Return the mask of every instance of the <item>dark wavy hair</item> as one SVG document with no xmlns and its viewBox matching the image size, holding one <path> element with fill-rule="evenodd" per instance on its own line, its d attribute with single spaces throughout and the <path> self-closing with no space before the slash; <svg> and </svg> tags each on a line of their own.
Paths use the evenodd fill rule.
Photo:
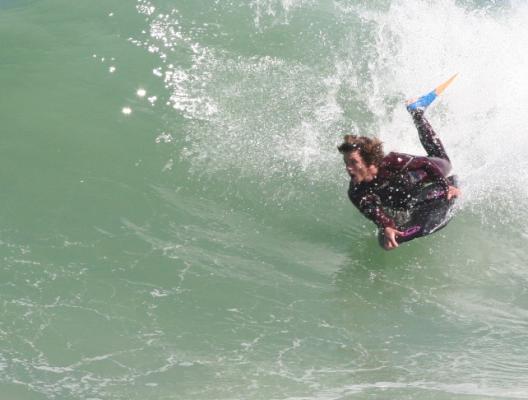
<svg viewBox="0 0 528 400">
<path fill-rule="evenodd" d="M 359 153 L 366 165 L 374 165 L 379 167 L 384 157 L 383 144 L 379 139 L 353 135 L 345 135 L 342 144 L 337 147 L 338 151 L 342 154 L 346 154 L 355 151 L 359 151 Z"/>
</svg>

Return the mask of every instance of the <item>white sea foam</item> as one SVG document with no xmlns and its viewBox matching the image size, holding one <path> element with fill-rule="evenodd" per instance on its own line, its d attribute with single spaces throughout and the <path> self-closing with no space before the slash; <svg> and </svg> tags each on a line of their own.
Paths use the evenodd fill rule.
<svg viewBox="0 0 528 400">
<path fill-rule="evenodd" d="M 273 24 L 278 22 L 285 24 L 289 23 L 290 13 L 296 9 L 308 5 L 313 4 L 315 0 L 253 0 L 250 2 L 250 6 L 254 11 L 254 22 L 257 29 L 263 29 L 263 21 L 267 20 L 271 20 Z"/>
</svg>

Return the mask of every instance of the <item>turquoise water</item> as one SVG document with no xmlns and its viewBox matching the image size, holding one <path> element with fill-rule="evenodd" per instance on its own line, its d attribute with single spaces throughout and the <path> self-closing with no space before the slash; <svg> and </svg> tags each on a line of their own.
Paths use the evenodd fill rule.
<svg viewBox="0 0 528 400">
<path fill-rule="evenodd" d="M 525 248 L 528 198 L 526 116 L 528 52 L 528 7 L 525 2 L 465 1 L 354 1 L 336 0 L 130 1 L 0 0 L 0 114 L 2 121 L 0 243 L 0 399 L 528 399 L 528 257 Z M 344 133 L 379 135 L 388 150 L 422 153 L 414 128 L 403 107 L 404 99 L 427 91 L 457 71 L 460 77 L 428 112 L 448 150 L 465 192 L 456 216 L 445 230 L 387 253 L 378 248 L 374 227 L 355 210 L 346 197 L 347 177 L 336 147 Z"/>
</svg>

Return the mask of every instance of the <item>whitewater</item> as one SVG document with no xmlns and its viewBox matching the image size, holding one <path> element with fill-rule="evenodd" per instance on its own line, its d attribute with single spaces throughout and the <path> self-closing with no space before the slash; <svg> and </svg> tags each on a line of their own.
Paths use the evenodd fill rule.
<svg viewBox="0 0 528 400">
<path fill-rule="evenodd" d="M 528 399 L 528 255 L 524 247 L 528 234 L 527 115 L 528 6 L 524 1 L 344 0 L 159 0 L 70 2 L 65 0 L 0 0 L 0 115 L 2 119 L 0 245 L 0 399 L 268 399 Z M 348 178 L 337 146 L 345 134 L 376 136 L 384 142 L 385 150 L 424 154 L 403 101 L 430 90 L 456 72 L 459 77 L 426 112 L 447 150 L 464 191 L 455 216 L 445 229 L 386 253 L 377 244 L 375 227 L 347 199 Z"/>
</svg>

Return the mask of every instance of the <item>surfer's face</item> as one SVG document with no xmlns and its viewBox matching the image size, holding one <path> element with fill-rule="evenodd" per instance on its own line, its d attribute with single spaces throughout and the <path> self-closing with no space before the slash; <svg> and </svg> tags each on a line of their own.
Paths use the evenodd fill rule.
<svg viewBox="0 0 528 400">
<path fill-rule="evenodd" d="M 367 166 L 357 150 L 350 152 L 344 154 L 344 160 L 347 172 L 356 185 L 364 181 L 371 181 L 374 177 L 373 168 L 376 168 L 373 166 Z"/>
</svg>

